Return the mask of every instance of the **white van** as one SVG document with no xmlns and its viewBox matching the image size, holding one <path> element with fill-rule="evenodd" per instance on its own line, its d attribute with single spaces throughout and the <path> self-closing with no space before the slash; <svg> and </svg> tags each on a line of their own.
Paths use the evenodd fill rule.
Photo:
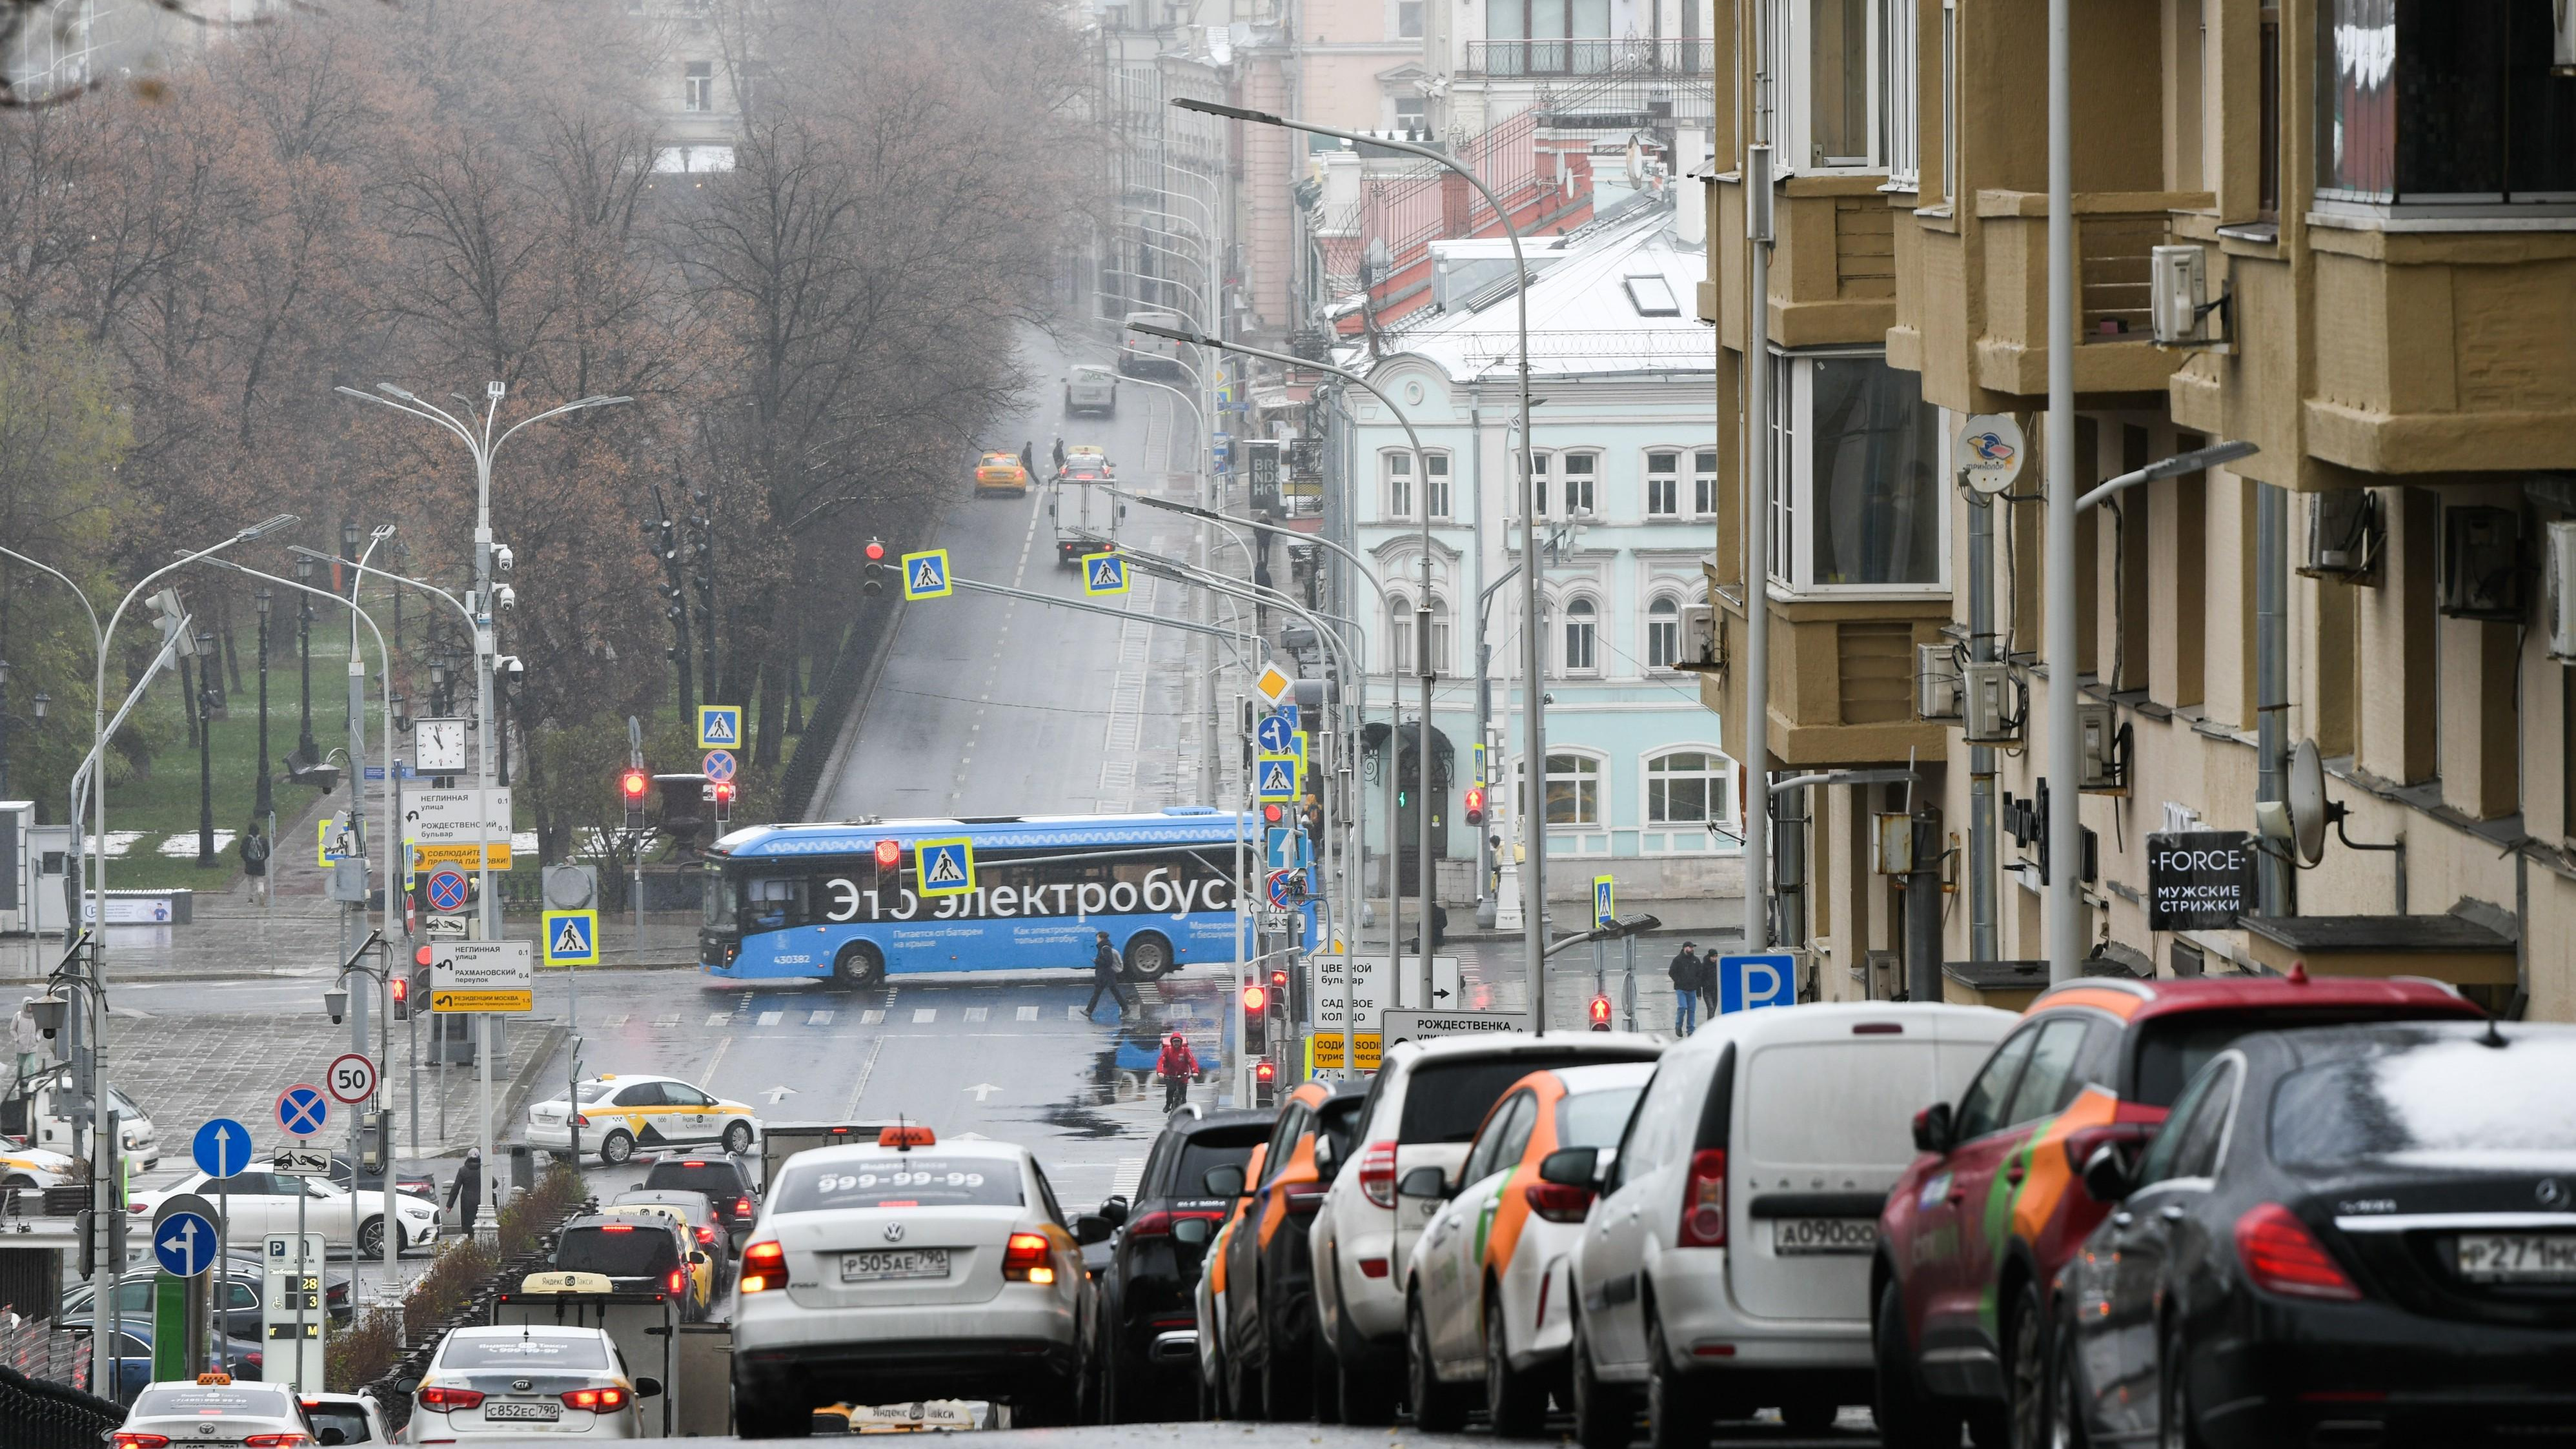
<svg viewBox="0 0 2576 1449">
<path fill-rule="evenodd" d="M 1133 331 L 1138 322 L 1176 330 L 1187 330 L 1191 325 L 1187 319 L 1175 313 L 1160 311 L 1136 311 L 1122 316 L 1121 348 L 1116 366 L 1119 373 L 1130 376 L 1153 374 L 1181 377 L 1186 371 L 1179 343 L 1169 338 Z"/>
<path fill-rule="evenodd" d="M 1599 1194 L 1571 1263 L 1577 1316 L 1572 1369 L 1578 1435 L 1586 1449 L 1626 1444 L 1641 1395 L 1675 1421 L 1652 1429 L 1654 1443 L 1705 1442 L 1713 1420 L 1778 1407 L 1795 1432 L 1821 1431 L 1842 1406 L 1872 1399 L 1869 1276 L 1885 1195 L 1914 1156 L 1910 1118 L 1924 1103 L 1953 1099 L 2019 1018 L 2001 1010 L 1933 1004 L 1824 1003 L 1720 1015 L 1665 1055 L 1615 1150 L 1598 1154 L 1592 1175 Z"/>
</svg>

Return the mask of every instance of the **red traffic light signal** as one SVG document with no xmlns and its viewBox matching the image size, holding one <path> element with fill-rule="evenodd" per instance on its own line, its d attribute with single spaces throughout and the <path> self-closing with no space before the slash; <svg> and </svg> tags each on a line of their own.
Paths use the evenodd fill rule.
<svg viewBox="0 0 2576 1449">
<path fill-rule="evenodd" d="M 1281 804 L 1274 802 L 1263 804 L 1263 816 L 1267 825 L 1277 826 L 1283 823 L 1285 812 Z"/>
<path fill-rule="evenodd" d="M 865 545 L 865 558 L 870 564 L 882 562 L 886 552 L 884 545 L 878 539 L 872 538 Z"/>
<path fill-rule="evenodd" d="M 640 806 L 652 785 L 652 776 L 641 767 L 630 767 L 621 772 L 619 786 L 624 800 L 631 806 Z"/>
<path fill-rule="evenodd" d="M 1468 825 L 1482 824 L 1485 807 L 1485 792 L 1482 788 L 1471 787 L 1464 792 L 1462 800 L 1464 818 Z"/>
<path fill-rule="evenodd" d="M 712 784 L 711 792 L 713 800 L 720 805 L 728 806 L 736 799 L 737 787 L 732 781 L 719 781 Z"/>
<path fill-rule="evenodd" d="M 1283 969 L 1272 970 L 1271 977 L 1271 984 L 1274 991 L 1284 992 L 1288 985 L 1288 972 Z"/>
<path fill-rule="evenodd" d="M 422 968 L 429 968 L 433 963 L 433 947 L 425 944 L 416 948 L 414 955 L 415 966 Z"/>
<path fill-rule="evenodd" d="M 1242 989 L 1243 1008 L 1247 1014 L 1259 1014 L 1266 1008 L 1268 997 L 1267 989 L 1259 985 L 1248 985 Z"/>
<path fill-rule="evenodd" d="M 874 858 L 877 865 L 881 870 L 894 870 L 900 865 L 902 853 L 900 842 L 890 839 L 876 841 L 874 848 Z"/>
<path fill-rule="evenodd" d="M 408 1001 L 410 985 L 408 978 L 401 976 L 394 976 L 390 982 L 391 998 L 398 1005 Z"/>
<path fill-rule="evenodd" d="M 1610 1029 L 1613 1008 L 1611 999 L 1606 995 L 1597 995 L 1590 1000 L 1588 1011 L 1591 1030 L 1606 1031 Z"/>
<path fill-rule="evenodd" d="M 1275 1082 L 1277 1073 L 1277 1064 L 1266 1058 L 1256 1063 L 1254 1070 L 1255 1079 L 1258 1084 L 1269 1085 Z"/>
</svg>

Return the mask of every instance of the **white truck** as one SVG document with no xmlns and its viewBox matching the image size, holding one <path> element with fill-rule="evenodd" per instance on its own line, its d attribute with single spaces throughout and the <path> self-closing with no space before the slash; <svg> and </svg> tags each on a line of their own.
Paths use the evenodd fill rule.
<svg viewBox="0 0 2576 1449">
<path fill-rule="evenodd" d="M 1085 458 L 1075 455 L 1051 487 L 1048 506 L 1060 566 L 1073 566 L 1085 555 L 1116 550 L 1120 525 L 1127 506 L 1109 492 L 1109 481 L 1105 469 L 1085 468 Z"/>
<path fill-rule="evenodd" d="M 0 1136 L 30 1147 L 73 1157 L 76 1139 L 74 1118 L 67 1109 L 68 1092 L 64 1084 L 65 1067 L 50 1072 L 19 1079 L 0 1100 Z M 122 1152 L 135 1170 L 156 1168 L 160 1159 L 156 1125 L 127 1096 L 111 1087 L 110 1107 L 117 1116 Z"/>
</svg>

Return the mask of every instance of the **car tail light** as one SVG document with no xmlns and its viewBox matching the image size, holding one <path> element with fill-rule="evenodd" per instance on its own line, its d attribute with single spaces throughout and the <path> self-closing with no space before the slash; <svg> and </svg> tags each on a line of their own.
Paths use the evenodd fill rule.
<svg viewBox="0 0 2576 1449">
<path fill-rule="evenodd" d="M 1321 1184 L 1299 1184 L 1286 1187 L 1283 1193 L 1286 1210 L 1291 1213 L 1311 1213 L 1319 1210 L 1328 1196 L 1328 1189 Z"/>
<path fill-rule="evenodd" d="M 1055 1274 L 1050 1262 L 1050 1241 L 1042 1234 L 1031 1232 L 1012 1233 L 1007 1241 L 1003 1275 L 1007 1281 L 1021 1281 L 1043 1285 L 1055 1282 Z"/>
<path fill-rule="evenodd" d="M 686 1274 L 684 1269 L 673 1268 L 667 1276 L 667 1287 L 669 1292 L 676 1294 L 682 1293 Z"/>
<path fill-rule="evenodd" d="M 452 1411 L 477 1408 L 484 1402 L 484 1392 L 469 1389 L 439 1386 L 430 1386 L 419 1389 L 418 1400 L 423 1408 Z"/>
<path fill-rule="evenodd" d="M 754 1243 L 745 1248 L 738 1288 L 742 1293 L 756 1293 L 784 1285 L 785 1277 L 783 1245 L 773 1240 Z"/>
<path fill-rule="evenodd" d="M 113 1437 L 113 1449 L 166 1449 L 171 1442 L 166 1436 L 142 1432 L 127 1432 L 119 1431 Z"/>
<path fill-rule="evenodd" d="M 628 1233 L 634 1231 L 632 1224 L 616 1223 L 601 1225 L 599 1231 L 613 1233 Z"/>
<path fill-rule="evenodd" d="M 754 1209 L 752 1201 L 746 1195 L 737 1198 L 733 1208 L 733 1215 L 737 1218 L 747 1218 L 752 1216 Z"/>
<path fill-rule="evenodd" d="M 1380 1207 L 1392 1209 L 1396 1201 L 1396 1170 L 1397 1144 L 1389 1139 L 1367 1145 L 1359 1161 L 1359 1182 L 1361 1191 L 1368 1201 Z"/>
<path fill-rule="evenodd" d="M 715 1236 L 713 1228 L 699 1227 L 695 1229 L 696 1240 L 702 1244 L 712 1244 Z"/>
<path fill-rule="evenodd" d="M 2315 1299 L 2355 1301 L 2363 1296 L 2327 1251 L 2297 1216 L 2282 1205 L 2267 1202 L 2248 1211 L 2235 1222 L 2234 1234 L 2241 1261 L 2256 1286 L 2283 1295 Z"/>
<path fill-rule="evenodd" d="M 573 1118 L 574 1124 L 586 1127 L 592 1125 L 589 1118 L 585 1115 L 577 1115 Z"/>
<path fill-rule="evenodd" d="M 1382 1279 L 1387 1277 L 1389 1272 L 1389 1260 L 1384 1258 L 1363 1258 L 1358 1262 L 1363 1276 L 1372 1279 Z"/>
<path fill-rule="evenodd" d="M 1167 1211 L 1158 1210 L 1143 1214 L 1124 1225 L 1124 1231 L 1131 1238 L 1167 1237 L 1174 1221 L 1174 1215 Z"/>
<path fill-rule="evenodd" d="M 1532 1211 L 1546 1221 L 1561 1223 L 1580 1223 L 1586 1216 L 1594 1194 L 1579 1186 L 1538 1181 L 1525 1187 L 1525 1197 Z"/>
<path fill-rule="evenodd" d="M 316 1443 L 311 1437 L 298 1431 L 247 1436 L 242 1442 L 246 1449 L 294 1449 Z"/>
<path fill-rule="evenodd" d="M 1726 1245 L 1726 1152 L 1721 1149 L 1702 1149 L 1693 1155 L 1681 1210 L 1677 1247 L 1722 1247 Z"/>
<path fill-rule="evenodd" d="M 559 1396 L 565 1408 L 598 1412 L 611 1412 L 623 1406 L 627 1400 L 626 1390 L 612 1386 L 568 1391 Z"/>
</svg>

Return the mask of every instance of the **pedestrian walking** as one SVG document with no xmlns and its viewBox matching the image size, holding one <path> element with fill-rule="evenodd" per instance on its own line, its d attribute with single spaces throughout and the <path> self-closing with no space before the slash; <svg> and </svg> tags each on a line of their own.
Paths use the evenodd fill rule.
<svg viewBox="0 0 2576 1449">
<path fill-rule="evenodd" d="M 1199 1065 L 1183 1034 L 1176 1031 L 1170 1035 L 1158 1058 L 1157 1070 L 1165 1082 L 1164 1110 L 1168 1114 L 1176 1110 L 1186 1101 L 1188 1088 L 1198 1075 Z"/>
<path fill-rule="evenodd" d="M 1053 461 L 1056 472 L 1060 474 L 1064 471 L 1067 453 L 1063 439 L 1059 435 L 1054 438 L 1052 448 Z"/>
<path fill-rule="evenodd" d="M 260 821 L 254 819 L 242 836 L 237 848 L 254 903 L 266 904 L 270 893 L 269 866 L 271 848 Z"/>
<path fill-rule="evenodd" d="M 1025 473 L 1034 476 L 1034 459 L 1033 440 L 1024 440 L 1023 446 L 1020 452 L 1020 461 Z"/>
<path fill-rule="evenodd" d="M 1694 1033 L 1696 1028 L 1698 1000 L 1704 984 L 1705 962 L 1694 950 L 1695 943 L 1686 941 L 1679 952 L 1668 964 L 1668 975 L 1675 993 L 1675 1029 L 1678 1036 L 1686 1037 Z"/>
<path fill-rule="evenodd" d="M 471 1237 L 476 1217 L 483 1196 L 482 1167 L 478 1148 L 469 1148 L 451 1183 L 445 1204 L 455 1215 L 459 1233 Z"/>
<path fill-rule="evenodd" d="M 1320 863 L 1323 857 L 1324 815 L 1319 797 L 1309 796 L 1306 802 L 1303 822 L 1315 859 Z"/>
<path fill-rule="evenodd" d="M 1133 995 L 1121 978 L 1121 962 L 1106 930 L 1095 932 L 1096 940 L 1093 962 L 1094 989 L 1084 1009 L 1086 1017 L 1092 1015 L 1104 990 L 1108 993 L 1123 1022 L 1127 1015 Z"/>
</svg>

